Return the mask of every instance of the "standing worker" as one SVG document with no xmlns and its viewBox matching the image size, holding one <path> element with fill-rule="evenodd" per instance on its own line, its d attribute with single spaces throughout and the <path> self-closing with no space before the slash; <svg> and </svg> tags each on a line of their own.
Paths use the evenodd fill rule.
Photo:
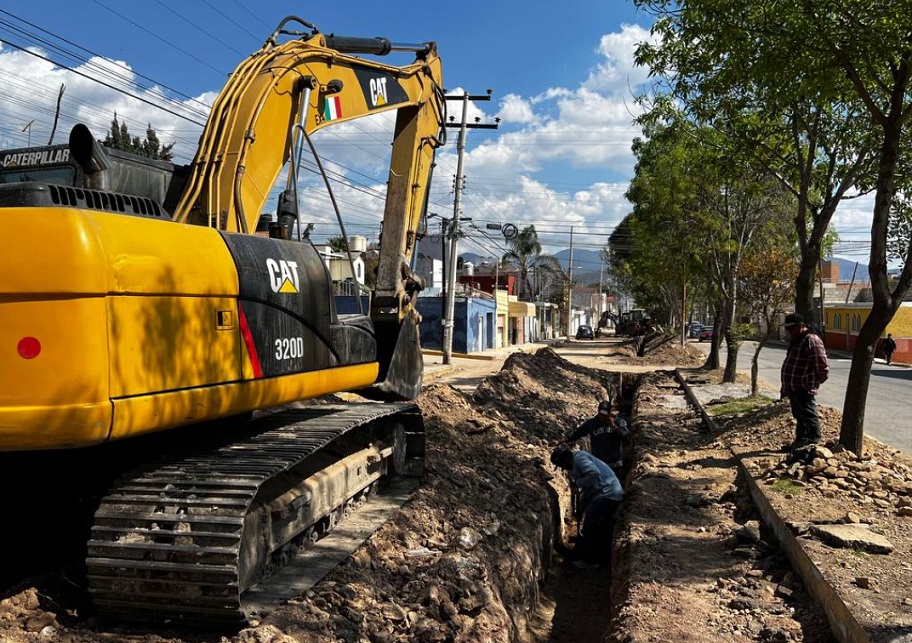
<svg viewBox="0 0 912 643">
<path fill-rule="evenodd" d="M 820 425 L 816 410 L 815 397 L 820 387 L 828 378 L 829 367 L 825 349 L 822 340 L 808 328 L 800 314 L 790 313 L 786 317 L 783 325 L 792 337 L 781 370 L 781 397 L 790 399 L 792 414 L 797 423 L 795 441 L 785 449 L 791 451 L 804 448 L 819 443 L 821 436 Z"/>
<path fill-rule="evenodd" d="M 892 338 L 892 334 L 888 333 L 886 339 L 882 343 L 882 349 L 886 357 L 886 362 L 889 366 L 892 362 L 892 355 L 896 348 L 896 341 Z"/>
<path fill-rule="evenodd" d="M 580 489 L 585 508 L 580 536 L 574 551 L 579 557 L 571 563 L 576 567 L 584 569 L 596 568 L 601 563 L 610 564 L 611 552 L 615 519 L 624 493 L 620 482 L 612 470 L 603 462 L 586 451 L 574 451 L 564 446 L 559 446 L 551 454 L 551 464 L 569 472 L 574 485 Z"/>
<path fill-rule="evenodd" d="M 567 439 L 563 444 L 568 444 L 586 436 L 590 436 L 591 451 L 594 456 L 609 466 L 620 480 L 625 480 L 625 473 L 623 463 L 623 446 L 629 442 L 630 433 L 625 420 L 619 416 L 611 416 L 612 404 L 609 399 L 599 402 L 597 415 L 583 422 Z"/>
</svg>

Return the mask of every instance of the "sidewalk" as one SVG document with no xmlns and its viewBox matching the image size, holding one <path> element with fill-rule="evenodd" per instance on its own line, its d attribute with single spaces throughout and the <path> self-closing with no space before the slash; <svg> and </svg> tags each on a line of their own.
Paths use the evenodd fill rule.
<svg viewBox="0 0 912 643">
<path fill-rule="evenodd" d="M 443 351 L 428 349 L 422 349 L 424 368 L 424 382 L 428 383 L 454 371 L 459 367 L 479 361 L 505 361 L 511 354 L 519 352 L 528 353 L 533 353 L 543 348 L 566 340 L 557 339 L 529 343 L 500 348 L 490 349 L 476 353 L 452 353 L 452 359 L 449 365 L 443 363 Z"/>
</svg>

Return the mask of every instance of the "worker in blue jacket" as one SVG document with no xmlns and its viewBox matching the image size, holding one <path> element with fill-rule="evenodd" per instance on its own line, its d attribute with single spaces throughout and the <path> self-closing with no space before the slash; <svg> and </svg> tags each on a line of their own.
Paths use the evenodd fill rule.
<svg viewBox="0 0 912 643">
<path fill-rule="evenodd" d="M 615 521 L 624 494 L 622 486 L 616 475 L 609 466 L 591 454 L 582 450 L 574 451 L 564 446 L 559 446 L 551 454 L 551 464 L 569 472 L 574 485 L 581 491 L 584 509 L 582 526 L 580 530 L 580 537 L 574 550 L 578 555 L 572 564 L 580 568 L 594 568 L 602 564 L 610 564 L 611 551 Z"/>
</svg>

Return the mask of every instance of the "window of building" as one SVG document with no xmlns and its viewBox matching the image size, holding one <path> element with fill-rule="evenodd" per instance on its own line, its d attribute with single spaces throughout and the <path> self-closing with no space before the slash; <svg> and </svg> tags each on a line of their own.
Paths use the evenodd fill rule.
<svg viewBox="0 0 912 643">
<path fill-rule="evenodd" d="M 842 328 L 842 324 L 841 313 L 836 312 L 834 316 L 834 321 L 833 326 L 835 330 L 839 330 Z"/>
</svg>

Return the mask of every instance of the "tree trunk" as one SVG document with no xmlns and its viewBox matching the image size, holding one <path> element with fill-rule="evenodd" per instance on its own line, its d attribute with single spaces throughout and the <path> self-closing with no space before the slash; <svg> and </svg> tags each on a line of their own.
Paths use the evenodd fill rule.
<svg viewBox="0 0 912 643">
<path fill-rule="evenodd" d="M 816 273 L 820 257 L 820 246 L 809 244 L 802 257 L 796 282 L 795 312 L 803 316 L 807 324 L 811 324 L 813 309 L 813 302 Z"/>
<path fill-rule="evenodd" d="M 767 331 L 763 337 L 758 342 L 751 361 L 751 397 L 756 397 L 759 392 L 759 386 L 758 382 L 759 374 L 759 355 L 772 334 L 772 325 L 767 318 Z"/>
<path fill-rule="evenodd" d="M 897 310 L 909 288 L 912 272 L 907 251 L 905 264 L 895 289 L 891 293 L 887 271 L 887 243 L 889 216 L 894 197 L 894 184 L 899 156 L 899 144 L 902 131 L 902 119 L 895 113 L 901 110 L 894 104 L 891 114 L 892 118 L 885 127 L 883 147 L 879 166 L 871 231 L 871 250 L 869 264 L 869 277 L 872 285 L 873 299 L 872 309 L 860 331 L 855 346 L 846 393 L 840 430 L 840 444 L 860 455 L 863 448 L 865 407 L 876 343 Z"/>
<path fill-rule="evenodd" d="M 710 349 L 705 362 L 703 368 L 710 370 L 715 370 L 720 367 L 719 348 L 719 332 L 721 328 L 721 314 L 716 312 L 713 319 L 713 335 L 711 342 Z"/>
<path fill-rule="evenodd" d="M 732 333 L 732 325 L 734 321 L 735 313 L 735 303 L 733 298 L 725 303 L 722 323 L 725 330 L 725 335 L 727 351 L 727 359 L 722 379 L 723 383 L 735 383 L 737 374 L 737 359 L 739 346 L 740 342 L 733 338 Z"/>
<path fill-rule="evenodd" d="M 759 354 L 762 348 L 763 343 L 758 343 L 758 345 L 754 352 L 751 364 L 751 390 L 750 397 L 756 397 L 759 391 L 758 382 L 759 368 L 758 364 Z"/>
<path fill-rule="evenodd" d="M 860 330 L 855 346 L 845 395 L 839 442 L 846 448 L 859 455 L 863 452 L 864 422 L 867 395 L 870 382 L 870 375 L 874 357 L 874 348 L 881 334 L 892 316 L 887 310 L 876 311 L 876 305 Z"/>
</svg>

